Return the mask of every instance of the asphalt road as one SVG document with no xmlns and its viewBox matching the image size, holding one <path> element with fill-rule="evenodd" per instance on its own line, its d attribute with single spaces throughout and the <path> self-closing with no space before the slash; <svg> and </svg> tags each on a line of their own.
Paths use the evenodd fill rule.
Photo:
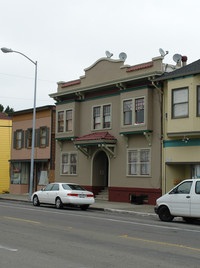
<svg viewBox="0 0 200 268">
<path fill-rule="evenodd" d="M 73 268 L 108 268 L 112 267 L 119 268 L 172 267 L 199 267 L 200 259 L 200 224 L 187 224 L 180 220 L 170 223 L 166 223 L 160 222 L 156 216 L 127 215 L 121 214 L 108 213 L 97 211 L 83 211 L 76 209 L 67 209 L 57 210 L 53 207 L 34 207 L 30 204 L 17 203 L 6 201 L 0 201 L 0 267 L 9 268 L 28 268 L 35 267 L 49 268 L 54 267 L 58 268 L 62 267 Z"/>
</svg>

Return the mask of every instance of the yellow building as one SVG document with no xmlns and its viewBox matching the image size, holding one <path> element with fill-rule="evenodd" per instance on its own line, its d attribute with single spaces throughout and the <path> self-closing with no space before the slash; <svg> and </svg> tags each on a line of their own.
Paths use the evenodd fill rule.
<svg viewBox="0 0 200 268">
<path fill-rule="evenodd" d="M 167 192 L 179 182 L 185 179 L 196 178 L 200 178 L 200 59 L 188 65 L 184 64 L 186 57 L 182 57 L 183 66 L 173 72 L 166 74 L 155 80 L 157 84 L 162 88 L 163 101 L 162 134 L 163 139 L 162 168 L 162 189 L 163 193 Z"/>
<path fill-rule="evenodd" d="M 12 119 L 8 116 L 0 112 L 0 193 L 2 193 L 9 192 L 10 180 L 9 168 L 10 166 L 9 162 L 10 158 L 11 150 L 11 145 L 12 125 Z"/>
</svg>

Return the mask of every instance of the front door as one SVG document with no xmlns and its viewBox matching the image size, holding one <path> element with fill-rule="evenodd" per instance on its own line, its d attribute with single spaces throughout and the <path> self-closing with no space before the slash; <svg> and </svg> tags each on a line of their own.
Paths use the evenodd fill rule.
<svg viewBox="0 0 200 268">
<path fill-rule="evenodd" d="M 109 167 L 109 163 L 108 158 L 105 152 L 103 151 L 98 151 L 94 157 L 93 162 L 93 186 L 99 186 L 108 187 L 109 183 L 109 171 L 108 173 Z"/>
</svg>

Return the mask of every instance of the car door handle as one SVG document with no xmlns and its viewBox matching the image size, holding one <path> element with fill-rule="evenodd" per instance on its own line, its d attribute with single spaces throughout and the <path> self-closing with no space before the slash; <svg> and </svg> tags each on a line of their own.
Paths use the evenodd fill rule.
<svg viewBox="0 0 200 268">
<path fill-rule="evenodd" d="M 189 199 L 190 197 L 191 196 L 187 196 L 185 197 Z"/>
</svg>

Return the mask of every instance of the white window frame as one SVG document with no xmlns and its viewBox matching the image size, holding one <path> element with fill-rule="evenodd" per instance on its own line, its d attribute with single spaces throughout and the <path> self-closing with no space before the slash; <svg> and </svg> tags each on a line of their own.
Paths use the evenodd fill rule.
<svg viewBox="0 0 200 268">
<path fill-rule="evenodd" d="M 56 114 L 56 133 L 59 134 L 68 133 L 72 133 L 74 129 L 74 109 L 72 108 L 68 108 L 66 109 L 58 110 Z M 72 112 L 72 130 L 66 131 L 66 112 L 71 110 Z M 64 128 L 62 132 L 59 132 L 58 129 L 58 116 L 59 112 L 63 112 L 64 114 L 64 118 L 63 116 L 64 123 L 63 128 Z"/>
<path fill-rule="evenodd" d="M 127 150 L 127 176 L 134 177 L 150 177 L 151 175 L 151 160 L 152 158 L 151 153 L 151 149 L 149 148 L 131 148 Z M 149 161 L 145 163 L 145 162 L 140 161 L 141 159 L 141 153 L 145 151 L 148 151 L 149 153 Z M 130 160 L 129 153 L 132 153 L 130 152 L 135 152 L 136 156 L 136 161 L 131 162 Z M 147 168 L 149 171 L 150 172 L 142 174 L 142 166 L 143 164 L 147 164 L 148 165 Z M 136 172 L 130 172 L 131 169 L 135 169 L 134 168 L 134 164 L 131 167 L 131 163 L 134 163 L 135 163 L 135 166 Z"/>
<path fill-rule="evenodd" d="M 182 118 L 186 118 L 189 117 L 189 89 L 188 87 L 184 87 L 182 88 L 172 89 L 172 119 Z M 178 98 L 173 94 L 176 92 L 184 91 L 184 89 L 187 93 L 187 100 L 183 101 L 181 101 L 177 99 L 175 99 L 175 97 Z M 178 106 L 179 110 L 175 111 L 175 107 L 176 109 Z M 174 113 L 179 113 L 178 115 Z M 186 108 L 186 110 L 184 109 Z M 181 110 L 182 108 L 182 112 Z M 185 105 L 185 108 L 184 107 Z"/>
<path fill-rule="evenodd" d="M 121 126 L 124 127 L 135 127 L 144 126 L 146 123 L 146 97 L 144 96 L 137 96 L 137 97 L 122 99 L 121 112 Z M 144 99 L 144 122 L 140 123 L 136 123 L 136 116 L 135 109 L 136 111 L 135 102 L 138 99 Z M 126 101 L 132 101 L 132 123 L 130 124 L 124 124 L 124 102 Z"/>
<path fill-rule="evenodd" d="M 92 120 L 91 124 L 92 128 L 90 129 L 94 130 L 98 130 L 111 129 L 112 127 L 112 105 L 111 103 L 107 103 L 107 104 L 96 105 L 92 106 Z M 103 126 L 104 124 L 104 117 L 103 110 L 105 106 L 110 106 L 110 125 L 109 127 L 105 127 Z M 100 107 L 100 119 L 99 128 L 94 128 L 94 108 L 97 108 L 95 107 Z"/>
<path fill-rule="evenodd" d="M 61 153 L 60 166 L 60 175 L 71 176 L 75 176 L 77 175 L 78 159 L 78 153 L 75 151 L 66 151 L 68 152 L 63 152 Z M 68 162 L 63 162 L 63 155 L 68 155 Z M 71 156 L 74 155 L 76 156 L 76 163 L 71 162 Z M 73 165 L 76 166 L 76 171 L 75 173 L 71 172 L 73 171 L 72 168 Z M 63 168 L 67 169 L 66 170 L 66 172 L 63 172 Z M 65 163 L 65 167 L 63 166 Z"/>
<path fill-rule="evenodd" d="M 197 117 L 200 117 L 200 86 L 197 86 Z"/>
</svg>

